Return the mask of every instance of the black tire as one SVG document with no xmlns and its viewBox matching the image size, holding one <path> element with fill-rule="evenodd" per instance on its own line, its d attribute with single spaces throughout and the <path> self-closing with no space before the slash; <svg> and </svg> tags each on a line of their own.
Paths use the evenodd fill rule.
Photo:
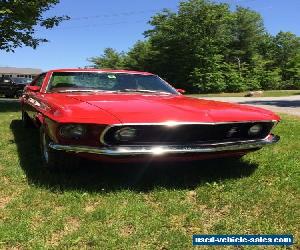
<svg viewBox="0 0 300 250">
<path fill-rule="evenodd" d="M 51 141 L 47 134 L 46 134 L 43 126 L 41 126 L 40 129 L 40 146 L 41 156 L 43 163 L 44 168 L 45 168 L 52 171 L 53 170 L 69 170 L 78 168 L 80 161 L 76 156 L 65 153 L 60 151 L 54 150 L 49 147 L 49 144 Z"/>
<path fill-rule="evenodd" d="M 33 123 L 32 121 L 26 112 L 22 110 L 22 121 L 23 127 L 27 128 L 32 127 L 33 127 Z"/>
</svg>

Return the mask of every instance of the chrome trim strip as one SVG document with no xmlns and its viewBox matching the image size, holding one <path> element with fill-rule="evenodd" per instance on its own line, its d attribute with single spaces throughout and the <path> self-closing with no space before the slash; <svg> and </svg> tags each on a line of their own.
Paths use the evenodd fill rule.
<svg viewBox="0 0 300 250">
<path fill-rule="evenodd" d="M 243 141 L 208 144 L 198 145 L 188 146 L 190 145 L 170 146 L 131 146 L 123 147 L 125 146 L 115 147 L 93 147 L 70 145 L 62 145 L 51 143 L 49 145 L 50 149 L 57 150 L 68 152 L 83 153 L 87 153 L 100 155 L 113 156 L 121 156 L 144 155 L 151 155 L 153 156 L 158 155 L 173 154 L 196 153 L 211 153 L 225 151 L 247 150 L 260 148 L 264 146 L 269 145 L 276 143 L 280 140 L 280 137 L 275 135 L 270 134 L 265 139 Z"/>
<path fill-rule="evenodd" d="M 242 121 L 222 122 L 183 122 L 169 121 L 158 123 L 121 123 L 117 124 L 109 125 L 103 130 L 100 136 L 100 141 L 103 145 L 110 146 L 104 141 L 104 137 L 108 130 L 114 127 L 121 126 L 135 126 L 142 125 L 140 126 L 146 125 L 150 126 L 154 125 L 163 126 L 170 126 L 170 123 L 172 123 L 171 127 L 172 126 L 189 125 L 212 125 L 227 124 L 231 124 L 242 123 L 240 124 L 247 123 L 252 123 L 263 122 L 268 123 L 272 122 L 273 124 L 271 131 L 274 127 L 274 125 L 278 123 L 280 121 L 274 120 L 260 120 L 258 121 Z"/>
</svg>

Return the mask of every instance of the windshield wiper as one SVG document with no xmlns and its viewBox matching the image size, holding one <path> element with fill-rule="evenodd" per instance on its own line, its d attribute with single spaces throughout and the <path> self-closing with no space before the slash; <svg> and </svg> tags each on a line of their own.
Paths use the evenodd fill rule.
<svg viewBox="0 0 300 250">
<path fill-rule="evenodd" d="M 144 89 L 124 89 L 117 91 L 120 92 L 132 92 L 147 93 L 151 93 L 166 94 L 170 94 L 172 93 L 161 91 L 150 90 Z"/>
</svg>

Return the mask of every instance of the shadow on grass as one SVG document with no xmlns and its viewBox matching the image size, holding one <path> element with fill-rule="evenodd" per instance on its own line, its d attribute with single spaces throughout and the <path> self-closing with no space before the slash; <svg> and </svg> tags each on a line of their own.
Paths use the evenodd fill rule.
<svg viewBox="0 0 300 250">
<path fill-rule="evenodd" d="M 14 99 L 0 98 L 0 112 L 16 112 L 20 111 L 20 104 L 19 99 Z"/>
<path fill-rule="evenodd" d="M 241 160 L 230 160 L 204 161 L 177 163 L 165 165 L 163 164 L 124 164 L 120 165 L 95 162 L 84 161 L 80 168 L 73 171 L 67 171 L 49 172 L 41 167 L 41 161 L 39 157 L 39 141 L 37 129 L 24 129 L 20 120 L 13 120 L 11 123 L 11 129 L 14 135 L 15 142 L 17 145 L 20 163 L 27 177 L 29 183 L 39 186 L 51 189 L 54 191 L 77 190 L 85 192 L 110 192 L 127 189 L 139 192 L 148 192 L 155 188 L 180 189 L 189 189 L 208 182 L 212 182 L 227 179 L 233 179 L 245 177 L 251 175 L 258 166 Z"/>
</svg>

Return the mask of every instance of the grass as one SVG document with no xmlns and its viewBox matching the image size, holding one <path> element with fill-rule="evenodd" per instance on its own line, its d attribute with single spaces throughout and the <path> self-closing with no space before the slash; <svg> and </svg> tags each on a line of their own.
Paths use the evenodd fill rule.
<svg viewBox="0 0 300 250">
<path fill-rule="evenodd" d="M 41 163 L 38 154 L 38 133 L 34 130 L 26 130 L 21 127 L 18 103 L 0 101 L 0 128 L 1 132 L 0 153 L 0 249 L 60 249 L 64 248 L 83 249 L 87 248 L 104 249 L 195 249 L 191 245 L 192 234 L 293 234 L 297 242 L 294 248 L 300 247 L 300 174 L 300 118 L 283 115 L 283 120 L 275 130 L 282 138 L 279 144 L 250 154 L 239 161 L 228 160 L 224 161 L 210 161 L 161 165 L 156 164 L 111 166 L 86 162 L 81 168 L 68 173 L 64 172 L 51 173 L 40 168 Z"/>
<path fill-rule="evenodd" d="M 285 96 L 300 95 L 300 90 L 271 90 L 269 91 L 263 91 L 262 97 L 280 97 Z M 242 92 L 238 93 L 227 93 L 209 94 L 192 94 L 189 96 L 200 97 L 243 97 L 249 92 Z"/>
</svg>

